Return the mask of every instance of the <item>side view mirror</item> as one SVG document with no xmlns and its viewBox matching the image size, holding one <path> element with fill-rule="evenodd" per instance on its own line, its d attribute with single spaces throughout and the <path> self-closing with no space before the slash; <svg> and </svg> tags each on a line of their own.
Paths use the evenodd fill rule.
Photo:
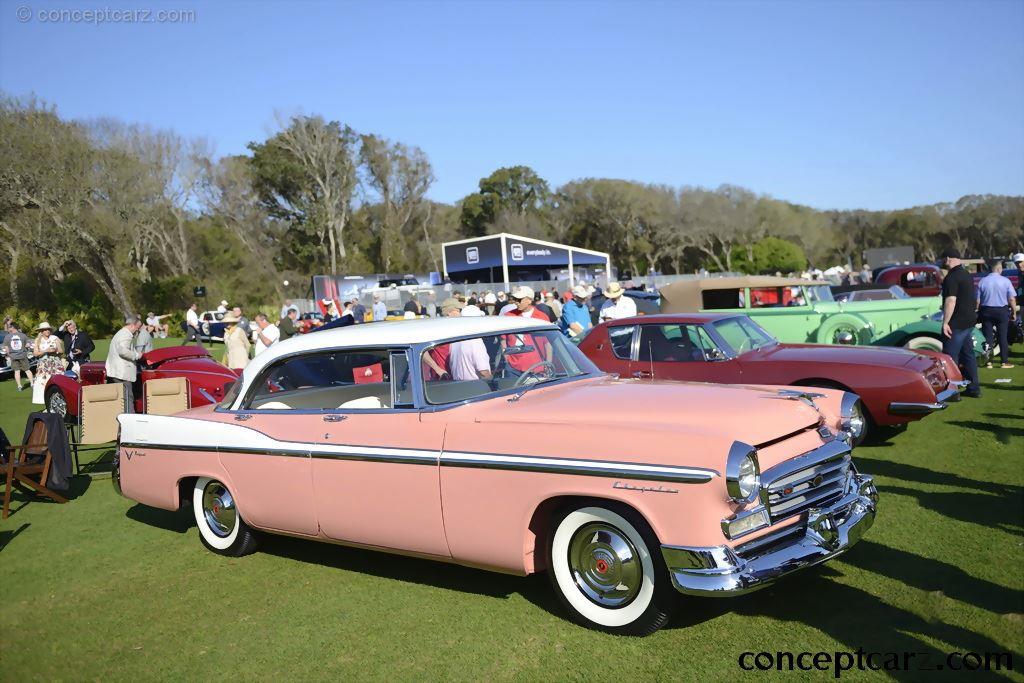
<svg viewBox="0 0 1024 683">
<path fill-rule="evenodd" d="M 717 348 L 713 348 L 706 351 L 706 356 L 709 361 L 721 361 L 726 360 L 726 355 L 721 349 Z"/>
</svg>

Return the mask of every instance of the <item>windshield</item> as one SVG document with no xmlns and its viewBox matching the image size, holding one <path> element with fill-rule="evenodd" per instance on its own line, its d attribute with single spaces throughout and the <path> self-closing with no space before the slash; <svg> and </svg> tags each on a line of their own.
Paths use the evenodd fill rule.
<svg viewBox="0 0 1024 683">
<path fill-rule="evenodd" d="M 809 303 L 824 302 L 830 302 L 834 301 L 829 285 L 814 285 L 805 287 L 809 299 Z"/>
<path fill-rule="evenodd" d="M 732 348 L 733 352 L 737 355 L 750 350 L 777 344 L 777 340 L 766 331 L 746 316 L 718 320 L 711 324 L 726 343 Z"/>
<path fill-rule="evenodd" d="M 489 335 L 438 344 L 427 349 L 421 356 L 421 369 L 427 403 L 434 404 L 454 403 L 514 389 L 525 389 L 546 382 L 601 373 L 575 346 L 556 330 L 538 330 L 511 334 Z"/>
</svg>

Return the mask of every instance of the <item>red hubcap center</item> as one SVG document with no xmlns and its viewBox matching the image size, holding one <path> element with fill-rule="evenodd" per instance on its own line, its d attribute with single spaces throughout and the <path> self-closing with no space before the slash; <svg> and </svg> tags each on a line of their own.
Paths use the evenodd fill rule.
<svg viewBox="0 0 1024 683">
<path fill-rule="evenodd" d="M 606 561 L 602 559 L 598 559 L 596 563 L 596 570 L 602 574 L 606 573 L 608 569 L 608 565 Z"/>
</svg>

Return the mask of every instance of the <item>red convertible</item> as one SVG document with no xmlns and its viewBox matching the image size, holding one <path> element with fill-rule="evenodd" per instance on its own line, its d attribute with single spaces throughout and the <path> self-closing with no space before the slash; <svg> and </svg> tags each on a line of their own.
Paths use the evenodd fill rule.
<svg viewBox="0 0 1024 683">
<path fill-rule="evenodd" d="M 863 408 L 862 431 L 857 437 L 860 442 L 877 426 L 901 425 L 945 408 L 949 402 L 959 400 L 959 390 L 965 383 L 954 361 L 944 353 L 883 347 L 794 344 L 782 344 L 744 314 L 677 314 L 628 318 L 601 324 L 588 332 L 578 347 L 602 370 L 628 378 L 665 379 L 736 384 L 793 385 L 846 390 L 859 395 Z"/>
<path fill-rule="evenodd" d="M 135 403 L 135 412 L 143 413 L 143 405 L 141 384 L 153 379 L 184 377 L 188 379 L 190 399 L 190 405 L 194 407 L 220 401 L 224 396 L 227 386 L 238 379 L 238 373 L 225 367 L 214 360 L 206 349 L 198 346 L 175 346 L 151 350 L 142 356 L 138 363 L 138 377 L 134 393 Z M 48 412 L 61 414 L 70 419 L 76 419 L 79 413 L 81 386 L 106 383 L 105 362 L 82 363 L 80 376 L 76 378 L 73 374 L 54 375 L 49 379 L 45 391 L 45 404 Z"/>
</svg>

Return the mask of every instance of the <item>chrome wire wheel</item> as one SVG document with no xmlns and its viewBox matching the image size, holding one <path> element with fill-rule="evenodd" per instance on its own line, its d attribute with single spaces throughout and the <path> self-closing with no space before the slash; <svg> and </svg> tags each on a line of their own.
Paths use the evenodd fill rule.
<svg viewBox="0 0 1024 683">
<path fill-rule="evenodd" d="M 61 392 L 59 390 L 55 390 L 49 393 L 47 400 L 47 408 L 48 412 L 59 415 L 62 417 L 67 417 L 67 403 Z"/>
<path fill-rule="evenodd" d="M 603 523 L 591 523 L 580 528 L 570 541 L 568 562 L 578 589 L 592 602 L 605 608 L 619 608 L 628 604 L 637 596 L 643 581 L 643 572 L 637 551 L 626 535 L 614 527 Z"/>
<path fill-rule="evenodd" d="M 233 531 L 237 522 L 237 513 L 233 499 L 230 493 L 219 481 L 209 481 L 203 490 L 202 501 L 203 514 L 210 530 L 220 538 L 227 538 Z"/>
</svg>

